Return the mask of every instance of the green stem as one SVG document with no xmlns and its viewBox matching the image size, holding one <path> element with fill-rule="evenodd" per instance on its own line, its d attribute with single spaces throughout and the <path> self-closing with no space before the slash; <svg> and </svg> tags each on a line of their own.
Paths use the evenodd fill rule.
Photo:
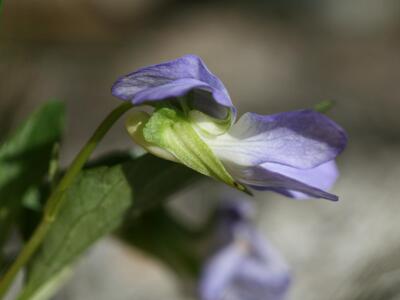
<svg viewBox="0 0 400 300">
<path fill-rule="evenodd" d="M 17 258 L 6 274 L 0 281 L 0 300 L 4 297 L 14 279 L 20 270 L 31 258 L 41 244 L 55 219 L 66 198 L 64 196 L 65 191 L 69 188 L 98 144 L 113 125 L 120 117 L 123 114 L 133 106 L 129 103 L 123 103 L 111 112 L 102 122 L 89 140 L 75 158 L 71 164 L 68 170 L 57 186 L 54 191 L 50 196 L 47 202 L 44 213 L 44 217 L 27 243 L 19 254 Z"/>
</svg>

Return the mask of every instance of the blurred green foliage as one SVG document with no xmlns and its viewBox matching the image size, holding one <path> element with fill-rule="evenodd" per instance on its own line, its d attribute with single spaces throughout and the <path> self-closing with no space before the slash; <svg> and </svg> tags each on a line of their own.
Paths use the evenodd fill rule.
<svg viewBox="0 0 400 300">
<path fill-rule="evenodd" d="M 27 285 L 19 299 L 30 299 L 41 292 L 53 278 L 61 274 L 79 255 L 96 241 L 118 227 L 129 214 L 128 220 L 135 220 L 134 215 L 143 214 L 145 210 L 152 207 L 157 203 L 161 203 L 173 193 L 182 188 L 200 176 L 196 173 L 180 165 L 156 158 L 150 155 L 145 156 L 112 166 L 100 166 L 88 169 L 82 172 L 65 194 L 66 200 L 58 216 L 54 222 L 44 241 L 40 251 L 30 265 Z M 139 230 L 146 235 L 151 236 L 154 226 L 148 228 L 146 223 Z M 112 155 L 106 160 L 102 160 L 106 164 L 111 160 Z"/>
<path fill-rule="evenodd" d="M 44 183 L 47 174 L 53 146 L 60 141 L 63 130 L 64 120 L 64 105 L 60 102 L 49 102 L 37 110 L 16 132 L 6 139 L 4 143 L 0 146 L 0 247 L 3 246 L 13 226 L 17 225 L 22 213 L 22 208 L 24 196 L 32 189 Z"/>
<path fill-rule="evenodd" d="M 334 101 L 330 100 L 325 100 L 318 103 L 314 106 L 314 110 L 321 113 L 327 113 L 334 107 L 336 103 Z"/>
<path fill-rule="evenodd" d="M 187 282 L 196 278 L 199 274 L 202 260 L 201 245 L 204 239 L 204 233 L 200 230 L 191 229 L 185 226 L 173 218 L 164 207 L 160 206 L 151 210 L 137 218 L 128 219 L 118 232 L 118 235 L 123 241 L 132 246 L 140 249 L 147 254 L 151 255 L 173 270 L 183 280 Z"/>
<path fill-rule="evenodd" d="M 65 278 L 64 274 L 68 273 L 75 259 L 96 241 L 124 223 L 124 228 L 132 228 L 132 236 L 138 236 L 137 244 L 152 252 L 157 251 L 148 247 L 153 241 L 155 227 L 143 220 L 153 220 L 152 224 L 163 224 L 168 233 L 153 246 L 158 247 L 161 241 L 170 246 L 180 239 L 183 233 L 189 233 L 162 214 L 156 213 L 160 211 L 160 205 L 174 193 L 202 177 L 199 174 L 181 165 L 147 155 L 135 158 L 125 152 L 116 152 L 87 163 L 84 169 L 64 194 L 65 200 L 58 216 L 53 220 L 38 253 L 31 260 L 27 268 L 26 284 L 18 299 L 48 299 Z M 23 125 L 0 146 L 0 246 L 3 251 L 12 228 L 23 241 L 28 240 L 42 217 L 44 204 L 50 193 L 55 180 L 59 177 L 58 162 L 58 146 L 61 139 L 64 125 L 64 105 L 60 102 L 49 102 L 33 113 Z M 191 259 L 186 253 L 177 251 L 173 256 Z M 176 243 L 174 251 L 185 243 Z M 149 217 L 142 219 L 148 213 Z M 146 235 L 149 239 L 145 242 Z M 155 208 L 154 212 L 148 212 Z"/>
</svg>

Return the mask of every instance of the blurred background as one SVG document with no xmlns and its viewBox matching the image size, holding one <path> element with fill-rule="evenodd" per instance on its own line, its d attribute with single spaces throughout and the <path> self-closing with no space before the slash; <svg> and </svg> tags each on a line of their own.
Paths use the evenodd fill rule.
<svg viewBox="0 0 400 300">
<path fill-rule="evenodd" d="M 241 113 L 249 111 L 265 114 L 310 107 L 323 100 L 334 100 L 337 106 L 328 114 L 348 131 L 350 144 L 338 161 L 342 175 L 333 191 L 341 197 L 339 203 L 317 200 L 296 202 L 271 193 L 258 193 L 256 199 L 259 210 L 257 221 L 262 231 L 283 254 L 291 266 L 295 278 L 289 299 L 304 300 L 385 300 L 400 299 L 400 201 L 399 197 L 400 169 L 400 0 L 255 0 L 239 1 L 137 0 L 52 0 L 5 0 L 0 29 L 0 137 L 41 103 L 51 99 L 65 100 L 68 108 L 68 126 L 62 154 L 62 163 L 67 164 L 107 112 L 120 103 L 110 95 L 110 87 L 116 78 L 139 67 L 175 58 L 188 53 L 197 54 L 203 58 L 211 70 L 221 78 Z M 80 299 L 152 300 L 159 299 L 186 299 L 179 284 L 165 267 L 139 251 L 133 251 L 111 237 L 96 244 L 79 263 L 76 273 L 55 299 L 61 300 Z M 220 185 L 209 182 L 175 197 L 170 204 L 173 210 L 191 210 L 193 223 L 208 211 L 210 202 L 221 189 Z M 116 149 L 125 149 L 133 146 L 121 125 L 115 127 L 98 150 L 97 154 Z"/>
</svg>

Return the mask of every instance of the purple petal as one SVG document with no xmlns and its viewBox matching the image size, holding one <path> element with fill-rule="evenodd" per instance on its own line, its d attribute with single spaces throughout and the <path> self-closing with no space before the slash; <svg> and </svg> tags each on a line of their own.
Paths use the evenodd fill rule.
<svg viewBox="0 0 400 300">
<path fill-rule="evenodd" d="M 135 105 L 147 104 L 153 102 L 183 96 L 193 91 L 191 103 L 193 107 L 213 116 L 222 118 L 226 116 L 227 109 L 231 109 L 235 114 L 235 110 L 228 93 L 222 82 L 213 74 L 208 69 L 202 60 L 198 57 L 194 55 L 186 55 L 180 58 L 163 63 L 142 68 L 117 80 L 112 87 L 112 94 L 121 99 L 130 101 Z"/>
<path fill-rule="evenodd" d="M 240 270 L 235 279 L 233 286 L 235 294 L 239 294 L 238 299 L 271 300 L 279 300 L 284 298 L 288 291 L 291 281 L 291 277 L 289 272 L 287 266 L 283 264 L 279 266 L 272 266 L 264 265 L 258 261 L 250 259 L 241 264 Z M 280 259 L 280 257 L 269 257 L 272 261 Z"/>
<path fill-rule="evenodd" d="M 269 163 L 264 164 L 261 166 L 271 171 L 284 175 L 297 180 L 310 186 L 318 188 L 325 191 L 329 190 L 333 186 L 337 179 L 339 174 L 335 161 L 330 161 L 311 169 L 303 170 L 277 164 Z M 276 191 L 287 196 L 299 199 L 304 199 L 309 198 L 309 195 L 299 192 L 291 190 L 286 189 L 276 190 Z"/>
<path fill-rule="evenodd" d="M 274 170 L 270 170 L 262 166 L 249 167 L 233 168 L 228 168 L 229 172 L 242 183 L 246 184 L 255 189 L 260 190 L 271 190 L 276 191 L 290 197 L 297 196 L 292 192 L 299 192 L 313 198 L 323 198 L 334 201 L 338 201 L 338 197 L 323 190 L 319 187 L 308 185 L 305 179 L 303 183 L 299 178 L 295 177 L 301 173 L 295 174 L 294 169 L 292 174 L 288 173 L 279 173 L 283 168 L 278 168 L 276 164 L 272 164 L 268 166 L 274 165 Z M 327 179 L 331 181 L 334 177 Z M 322 169 L 327 168 L 324 165 Z M 311 170 L 303 170 L 307 172 Z M 293 175 L 293 178 L 289 177 Z M 324 187 L 328 184 L 324 184 Z"/>
<path fill-rule="evenodd" d="M 233 278 L 236 274 L 245 255 L 243 251 L 234 244 L 230 244 L 230 245 L 222 249 L 207 262 L 203 270 L 199 287 L 200 298 L 203 300 L 217 300 L 221 299 L 229 284 L 232 282 Z"/>
<path fill-rule="evenodd" d="M 347 140 L 344 130 L 331 120 L 322 114 L 311 110 L 299 110 L 266 116 L 250 113 L 245 113 L 226 135 L 221 136 L 214 140 L 207 141 L 214 152 L 222 161 L 243 166 L 253 166 L 268 162 L 306 169 L 312 168 L 334 159 L 345 147 Z"/>
</svg>

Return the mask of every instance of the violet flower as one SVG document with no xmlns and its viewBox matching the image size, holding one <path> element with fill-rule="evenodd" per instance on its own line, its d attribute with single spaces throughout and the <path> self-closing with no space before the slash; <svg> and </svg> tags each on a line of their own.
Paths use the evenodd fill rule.
<svg viewBox="0 0 400 300">
<path fill-rule="evenodd" d="M 201 59 L 193 55 L 187 55 L 175 60 L 142 68 L 119 79 L 112 87 L 112 94 L 124 100 L 130 101 L 135 105 L 151 105 L 156 109 L 150 114 L 143 112 L 135 112 L 127 121 L 127 129 L 134 141 L 150 152 L 160 157 L 181 163 L 203 174 L 213 177 L 242 190 L 246 190 L 246 186 L 260 190 L 272 190 L 290 197 L 299 198 L 312 197 L 338 200 L 337 196 L 326 192 L 334 183 L 338 175 L 334 159 L 345 147 L 347 140 L 346 135 L 342 128 L 324 115 L 312 110 L 301 110 L 270 115 L 261 115 L 254 113 L 244 113 L 235 124 L 236 110 L 223 83 L 209 71 Z"/>
<path fill-rule="evenodd" d="M 219 211 L 219 222 L 217 234 L 217 240 L 219 244 L 215 252 L 206 262 L 199 283 L 199 293 L 201 300 L 283 300 L 288 292 L 291 280 L 289 269 L 280 255 L 260 234 L 253 226 L 249 218 L 252 207 L 249 206 L 250 202 L 232 202 Z"/>
</svg>

